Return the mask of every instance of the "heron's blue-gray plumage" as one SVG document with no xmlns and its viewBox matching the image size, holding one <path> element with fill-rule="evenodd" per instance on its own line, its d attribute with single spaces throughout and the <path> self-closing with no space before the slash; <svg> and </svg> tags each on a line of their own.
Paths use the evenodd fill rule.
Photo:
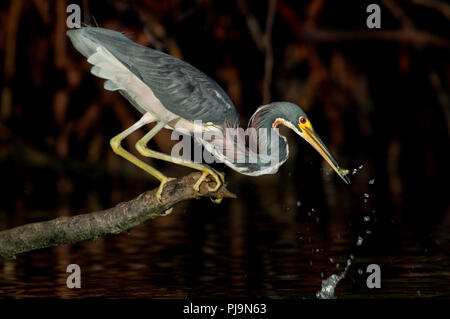
<svg viewBox="0 0 450 319">
<path fill-rule="evenodd" d="M 253 129 L 252 132 L 260 132 L 266 130 L 267 134 L 259 134 L 259 136 L 250 136 L 251 139 L 263 137 L 263 144 L 259 144 L 259 148 L 263 148 L 267 150 L 266 153 L 271 161 L 267 162 L 267 158 L 253 164 L 251 163 L 245 166 L 245 169 L 250 173 L 260 171 L 264 168 L 270 170 L 271 168 L 275 172 L 287 159 L 289 155 L 289 148 L 285 137 L 279 134 L 278 127 L 280 124 L 284 125 L 288 125 L 292 127 L 296 127 L 297 123 L 293 122 L 306 115 L 297 105 L 287 102 L 275 102 L 259 107 L 250 119 L 248 127 L 249 129 Z M 277 130 L 275 134 L 273 134 L 273 130 Z M 278 161 L 274 161 L 275 157 Z"/>
<path fill-rule="evenodd" d="M 87 57 L 95 53 L 94 49 L 82 42 L 84 37 L 107 50 L 130 71 L 151 88 L 154 94 L 169 111 L 183 118 L 191 121 L 200 120 L 206 123 L 211 123 L 222 126 L 225 122 L 233 124 L 239 122 L 239 116 L 230 98 L 216 82 L 200 71 L 189 64 L 169 55 L 135 43 L 119 32 L 101 28 L 87 27 L 70 31 L 66 32 L 78 50 Z M 124 90 L 120 90 L 121 94 L 125 96 L 138 110 L 144 113 L 143 109 Z"/>
<path fill-rule="evenodd" d="M 279 134 L 278 125 L 284 125 L 293 129 L 298 125 L 294 121 L 306 115 L 297 105 L 287 102 L 273 102 L 273 103 L 259 107 L 251 118 L 246 132 L 235 127 L 233 128 L 231 137 L 228 131 L 224 131 L 223 139 L 219 138 L 206 140 L 207 144 L 203 143 L 212 154 L 217 154 L 224 163 L 243 174 L 252 176 L 276 173 L 278 169 L 287 159 L 289 155 L 289 148 L 285 137 Z"/>
<path fill-rule="evenodd" d="M 135 43 L 119 32 L 101 28 L 85 27 L 84 28 L 66 31 L 75 48 L 83 54 L 93 66 L 91 72 L 95 75 L 106 80 L 103 88 L 113 91 L 117 90 L 141 112 L 174 130 L 186 130 L 211 153 L 217 158 L 240 173 L 253 176 L 276 173 L 279 167 L 287 160 L 289 153 L 286 138 L 280 135 L 277 128 L 280 124 L 288 127 L 302 135 L 302 130 L 299 126 L 300 117 L 308 118 L 301 108 L 293 103 L 283 102 L 276 102 L 260 107 L 251 118 L 249 124 L 249 131 L 245 132 L 239 128 L 239 115 L 231 99 L 216 82 L 194 67 L 178 59 L 166 54 Z M 195 121 L 201 121 L 201 131 L 208 133 L 221 133 L 197 137 L 195 133 Z M 230 134 L 229 129 L 234 130 L 234 134 Z M 337 164 L 331 163 L 337 168 Z"/>
</svg>

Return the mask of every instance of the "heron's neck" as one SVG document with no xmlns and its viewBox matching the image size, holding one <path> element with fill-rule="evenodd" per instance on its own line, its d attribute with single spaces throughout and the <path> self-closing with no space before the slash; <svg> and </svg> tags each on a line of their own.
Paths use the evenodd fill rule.
<svg viewBox="0 0 450 319">
<path fill-rule="evenodd" d="M 242 144 L 233 142 L 233 158 L 227 155 L 225 159 L 226 164 L 242 174 L 254 176 L 277 173 L 278 168 L 287 160 L 289 151 L 285 136 L 280 135 L 278 131 L 278 126 L 282 124 L 286 125 L 285 121 L 281 119 L 282 114 L 278 114 L 275 112 L 266 113 L 263 108 L 259 108 L 249 121 L 249 125 L 244 136 L 247 140 L 243 148 Z M 227 144 L 230 145 L 230 139 L 227 137 Z"/>
<path fill-rule="evenodd" d="M 279 114 L 276 112 L 264 112 L 265 109 L 259 108 L 254 114 L 251 118 L 248 125 L 248 129 L 257 131 L 263 134 L 266 132 L 271 134 L 266 134 L 266 136 L 259 134 L 259 137 L 264 139 L 265 137 L 267 145 L 272 146 L 279 144 L 287 147 L 286 138 L 279 133 L 279 126 L 282 125 L 289 127 L 292 124 L 283 119 L 283 114 Z"/>
</svg>

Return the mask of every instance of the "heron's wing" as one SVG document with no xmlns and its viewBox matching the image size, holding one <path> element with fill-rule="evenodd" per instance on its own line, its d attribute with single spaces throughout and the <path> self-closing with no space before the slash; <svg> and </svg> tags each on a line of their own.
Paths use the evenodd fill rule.
<svg viewBox="0 0 450 319">
<path fill-rule="evenodd" d="M 133 76 L 139 78 L 150 90 L 147 94 L 153 93 L 166 109 L 182 118 L 193 121 L 198 120 L 219 125 L 226 123 L 233 125 L 239 121 L 239 116 L 230 98 L 216 82 L 192 66 L 178 59 L 163 53 L 140 45 L 128 39 L 122 33 L 102 28 L 87 27 L 82 29 L 71 30 L 67 32 L 77 50 L 88 58 L 99 52 L 99 57 L 104 57 L 105 52 L 111 55 L 121 63 L 125 68 L 113 67 L 103 60 L 94 57 L 87 60 L 100 68 L 96 70 L 93 68 L 92 72 L 100 77 L 111 80 L 105 83 L 105 88 L 111 90 L 119 90 L 137 108 L 142 112 L 148 107 L 137 101 L 135 97 L 140 94 L 144 94 L 145 88 L 136 89 L 137 81 L 132 81 Z M 120 76 L 121 80 L 113 81 Z"/>
</svg>

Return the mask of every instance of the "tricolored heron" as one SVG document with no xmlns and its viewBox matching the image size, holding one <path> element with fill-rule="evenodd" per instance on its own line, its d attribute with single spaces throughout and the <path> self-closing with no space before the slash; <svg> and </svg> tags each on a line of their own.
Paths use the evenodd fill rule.
<svg viewBox="0 0 450 319">
<path fill-rule="evenodd" d="M 216 82 L 189 64 L 169 55 L 135 43 L 119 32 L 96 27 L 84 27 L 79 29 L 66 31 L 76 49 L 86 57 L 93 66 L 90 72 L 99 77 L 105 79 L 104 88 L 111 91 L 118 91 L 143 114 L 140 120 L 124 131 L 111 139 L 110 144 L 114 152 L 136 165 L 159 180 L 161 184 L 156 195 L 160 199 L 164 185 L 172 179 L 137 158 L 121 147 L 121 141 L 136 130 L 149 123 L 156 122 L 155 126 L 141 139 L 136 144 L 137 151 L 144 156 L 166 161 L 189 167 L 204 172 L 194 186 L 195 190 L 199 191 L 200 184 L 210 175 L 215 182 L 215 186 L 207 189 L 213 192 L 218 190 L 224 182 L 224 175 L 204 164 L 178 158 L 149 149 L 146 144 L 163 128 L 193 133 L 196 128 L 205 131 L 225 132 L 227 128 L 239 128 L 239 115 L 231 99 Z M 285 102 L 274 102 L 257 109 L 249 123 L 249 128 L 275 130 L 280 124 L 290 128 L 314 147 L 346 183 L 350 183 L 347 170 L 341 169 L 325 145 L 315 132 L 305 112 L 296 104 Z M 245 160 L 239 163 L 231 159 L 229 153 L 245 158 L 249 156 L 248 148 L 238 147 L 233 141 L 224 147 L 232 152 L 225 152 L 218 145 L 223 146 L 228 138 L 216 139 L 197 139 L 201 144 L 216 157 L 233 169 L 243 174 L 254 176 L 277 172 L 278 167 L 287 160 L 289 152 L 285 137 L 277 133 L 274 138 L 267 134 L 265 142 L 268 149 L 277 143 L 276 160 L 251 162 Z M 199 128 L 197 121 L 202 121 Z"/>
</svg>

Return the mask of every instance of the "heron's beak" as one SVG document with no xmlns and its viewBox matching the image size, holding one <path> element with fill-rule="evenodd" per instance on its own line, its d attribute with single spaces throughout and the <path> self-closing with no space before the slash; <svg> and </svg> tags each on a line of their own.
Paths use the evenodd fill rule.
<svg viewBox="0 0 450 319">
<path fill-rule="evenodd" d="M 350 180 L 347 175 L 349 170 L 342 169 L 339 165 L 336 160 L 322 141 L 312 128 L 306 127 L 302 127 L 304 134 L 301 135 L 306 141 L 314 147 L 329 164 L 333 169 L 341 178 L 345 182 L 350 185 Z"/>
</svg>

